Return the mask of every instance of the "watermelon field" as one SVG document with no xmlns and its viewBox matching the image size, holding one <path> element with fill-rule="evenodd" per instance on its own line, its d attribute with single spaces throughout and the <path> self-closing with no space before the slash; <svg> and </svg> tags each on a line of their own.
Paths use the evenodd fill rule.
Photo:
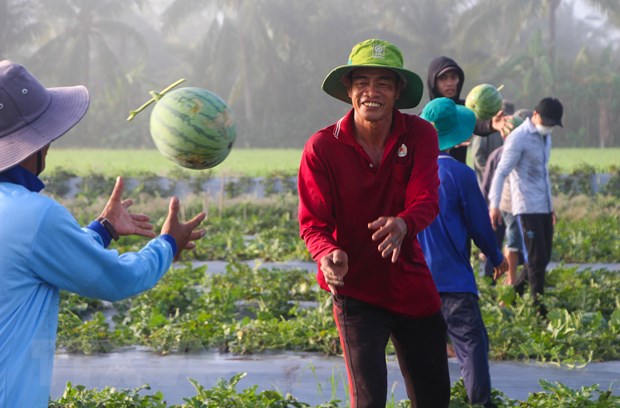
<svg viewBox="0 0 620 408">
<path fill-rule="evenodd" d="M 149 173 L 164 176 L 178 171 L 180 167 L 165 158 L 156 149 L 69 149 L 52 147 L 52 152 L 47 159 L 47 172 L 60 169 L 79 175 L 94 173 L 108 176 L 142 174 Z M 301 149 L 252 149 L 234 148 L 227 159 L 223 163 L 211 170 L 189 171 L 190 174 L 207 172 L 214 175 L 230 175 L 265 176 L 275 173 L 296 174 L 301 156 Z M 593 167 L 597 172 L 608 172 L 610 168 L 620 166 L 620 148 L 553 148 L 549 164 L 557 167 L 561 172 L 568 173 L 585 165 Z"/>
<path fill-rule="evenodd" d="M 48 172 L 60 169 L 78 175 L 85 175 L 91 173 L 101 174 L 106 176 L 142 174 L 149 173 L 164 176 L 178 172 L 181 168 L 161 155 L 156 149 L 143 150 L 123 149 L 55 149 L 47 158 Z M 209 170 L 192 171 L 183 169 L 189 175 L 203 174 L 216 175 L 234 175 L 263 176 L 278 172 L 291 175 L 296 173 L 301 155 L 301 149 L 244 149 L 234 148 L 227 159 L 217 167 Z"/>
<path fill-rule="evenodd" d="M 78 125 L 53 143 L 42 177 L 46 193 L 66 206 L 83 226 L 99 215 L 119 175 L 125 176 L 126 197 L 134 199 L 134 211 L 149 214 L 158 231 L 165 219 L 170 195 L 179 196 L 183 219 L 206 210 L 206 236 L 172 268 L 153 289 L 127 300 L 109 303 L 62 292 L 50 407 L 154 408 L 167 407 L 331 407 L 349 407 L 347 382 L 329 296 L 317 288 L 314 266 L 298 233 L 296 181 L 301 149 L 312 132 L 340 119 L 351 107 L 321 90 L 325 75 L 346 61 L 353 44 L 368 37 L 393 41 L 403 53 L 403 67 L 427 79 L 429 63 L 439 56 L 453 56 L 463 70 L 459 100 L 480 84 L 490 84 L 518 109 L 535 107 L 544 96 L 555 96 L 563 103 L 563 127 L 554 129 L 550 171 L 557 221 L 545 296 L 549 320 L 538 321 L 529 297 L 519 298 L 502 281 L 495 285 L 478 275 L 481 309 L 489 333 L 493 398 L 497 407 L 620 407 L 620 131 L 620 1 L 371 0 L 356 8 L 352 1 L 312 0 L 191 1 L 185 0 L 0 0 L 0 56 L 23 65 L 47 87 L 83 85 L 89 89 L 90 109 Z M 388 408 L 409 406 L 391 345 L 388 350 Z M 456 359 L 449 360 L 452 385 L 451 408 L 469 408 Z M 180 84 L 218 96 L 199 96 L 200 104 L 163 100 Z M 110 248 L 122 252 L 139 250 L 146 239 L 125 236 Z M 186 147 L 189 135 L 209 135 L 209 148 Z M 418 114 L 431 98 L 427 88 L 412 114 Z M 219 164 L 211 170 L 190 170 L 167 159 L 164 154 L 197 169 Z M 479 270 L 479 252 L 475 247 L 470 261 Z M 478 116 L 491 115 L 491 110 L 475 106 Z M 225 151 L 209 155 L 219 140 Z M 169 145 L 170 133 L 186 140 Z M 206 120 L 198 128 L 196 115 Z"/>
<path fill-rule="evenodd" d="M 315 284 L 315 268 L 298 233 L 295 176 L 299 150 L 254 150 L 233 149 L 229 157 L 212 171 L 182 170 L 153 151 L 53 150 L 45 174 L 47 193 L 66 205 L 83 225 L 88 223 L 100 211 L 119 172 L 131 180 L 126 195 L 135 199 L 134 210 L 149 214 L 158 230 L 165 217 L 168 196 L 184 186 L 181 204 L 186 219 L 203 209 L 207 211 L 206 236 L 151 290 L 127 300 L 111 304 L 63 292 L 62 297 L 51 406 L 152 407 L 178 406 L 226 407 L 347 407 L 347 385 L 329 297 Z M 499 407 L 617 407 L 620 402 L 620 185 L 612 151 L 574 153 L 558 150 L 554 190 L 558 220 L 545 300 L 550 310 L 548 323 L 539 322 L 527 295 L 521 300 L 507 285 L 494 285 L 479 276 L 482 310 L 489 334 L 494 399 Z M 391 345 L 386 356 L 389 369 L 389 407 L 408 406 Z M 452 407 L 468 407 L 456 360 L 451 359 Z M 120 252 L 140 249 L 145 239 L 125 236 L 113 246 Z M 609 175 L 605 188 L 595 193 L 588 191 L 590 176 L 601 171 Z M 479 267 L 475 250 L 471 261 Z M 217 188 L 206 189 L 215 179 Z M 70 189 L 58 188 L 69 183 Z"/>
</svg>

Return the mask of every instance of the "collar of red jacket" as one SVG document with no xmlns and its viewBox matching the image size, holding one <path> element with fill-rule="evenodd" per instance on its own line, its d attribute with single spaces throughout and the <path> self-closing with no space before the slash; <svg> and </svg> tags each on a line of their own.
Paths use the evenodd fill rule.
<svg viewBox="0 0 620 408">
<path fill-rule="evenodd" d="M 354 132 L 354 109 L 351 109 L 347 114 L 338 121 L 335 126 L 333 131 L 333 135 L 342 142 L 356 147 L 359 144 L 355 141 Z M 393 110 L 392 129 L 388 137 L 388 141 L 391 139 L 395 139 L 405 131 L 405 122 L 404 115 L 399 110 L 395 109 Z M 389 144 L 386 141 L 386 148 Z"/>
</svg>

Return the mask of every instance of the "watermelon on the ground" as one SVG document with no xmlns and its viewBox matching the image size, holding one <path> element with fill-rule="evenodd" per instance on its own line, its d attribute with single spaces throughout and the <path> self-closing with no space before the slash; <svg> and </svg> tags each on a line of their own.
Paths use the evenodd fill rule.
<svg viewBox="0 0 620 408">
<path fill-rule="evenodd" d="M 177 89 L 165 94 L 155 105 L 150 117 L 150 130 L 154 143 L 161 154 L 184 167 L 192 169 L 208 169 L 216 166 L 226 159 L 231 150 L 236 138 L 236 130 L 232 113 L 226 103 L 218 96 L 207 89 L 195 87 L 187 87 Z"/>
<path fill-rule="evenodd" d="M 486 120 L 491 118 L 497 114 L 502 107 L 502 97 L 498 89 L 494 86 L 490 84 L 481 84 L 474 87 L 467 96 L 464 104 L 475 113 L 478 120 L 479 119 Z"/>
</svg>

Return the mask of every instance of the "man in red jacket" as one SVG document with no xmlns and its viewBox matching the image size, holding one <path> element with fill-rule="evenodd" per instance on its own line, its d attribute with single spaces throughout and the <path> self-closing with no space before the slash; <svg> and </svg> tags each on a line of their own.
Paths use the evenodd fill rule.
<svg viewBox="0 0 620 408">
<path fill-rule="evenodd" d="M 440 299 L 416 237 L 438 214 L 437 134 L 433 125 L 416 116 L 401 113 L 398 109 L 418 106 L 424 86 L 418 75 L 404 68 L 400 49 L 388 42 L 371 38 L 354 46 L 347 64 L 333 69 L 324 80 L 323 91 L 354 107 L 336 123 L 317 132 L 307 141 L 301 160 L 299 175 L 299 211 L 300 233 L 319 268 L 317 279 L 322 288 L 332 293 L 336 321 L 347 370 L 352 408 L 385 406 L 387 395 L 387 374 L 385 350 L 389 338 L 394 345 L 412 406 L 421 407 L 448 407 L 450 387 L 446 350 L 446 326 L 440 310 Z"/>
</svg>

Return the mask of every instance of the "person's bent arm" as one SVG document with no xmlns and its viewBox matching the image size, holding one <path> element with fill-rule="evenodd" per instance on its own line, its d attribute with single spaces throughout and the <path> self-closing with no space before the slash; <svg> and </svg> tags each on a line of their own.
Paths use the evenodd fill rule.
<svg viewBox="0 0 620 408">
<path fill-rule="evenodd" d="M 461 186 L 461 194 L 466 205 L 463 206 L 463 215 L 468 234 L 472 239 L 477 247 L 484 253 L 494 266 L 498 266 L 502 263 L 503 255 L 495 237 L 489 216 L 487 204 L 480 190 L 476 189 L 477 181 L 474 172 L 467 172 L 462 175 Z"/>
<path fill-rule="evenodd" d="M 205 214 L 200 214 L 184 226 L 183 231 L 174 230 L 175 235 L 170 235 L 174 240 L 178 249 L 176 255 L 168 237 L 160 236 L 149 241 L 140 251 L 120 254 L 115 250 L 107 250 L 90 234 L 84 231 L 65 208 L 55 203 L 48 207 L 41 215 L 40 225 L 30 253 L 30 267 L 33 274 L 39 276 L 41 280 L 57 287 L 89 297 L 113 301 L 129 297 L 153 287 L 169 268 L 175 256 L 184 248 L 191 246 L 189 242 L 202 236 L 205 232 L 193 230 L 202 220 Z M 169 213 L 169 218 L 177 215 Z M 162 230 L 164 234 L 170 233 Z"/>
<path fill-rule="evenodd" d="M 499 205 L 504 184 L 506 178 L 517 165 L 521 158 L 524 147 L 517 134 L 513 134 L 506 139 L 501 156 L 500 160 L 492 180 L 488 198 L 489 204 L 489 214 L 492 222 L 493 228 L 496 228 L 497 224 L 501 222 L 501 214 L 499 210 Z"/>
<path fill-rule="evenodd" d="M 300 164 L 298 187 L 299 193 L 299 214 L 300 234 L 314 260 L 318 262 L 326 255 L 340 249 L 332 235 L 336 224 L 332 212 L 332 199 L 327 172 L 321 160 L 310 145 L 303 153 Z"/>
<path fill-rule="evenodd" d="M 394 215 L 405 220 L 407 228 L 407 236 L 415 236 L 426 227 L 431 224 L 439 212 L 438 193 L 439 181 L 437 160 L 439 151 L 437 134 L 435 128 L 429 123 L 417 123 L 416 140 L 417 140 L 414 151 L 414 163 L 406 190 L 405 203 L 405 208 L 401 213 Z"/>
</svg>

